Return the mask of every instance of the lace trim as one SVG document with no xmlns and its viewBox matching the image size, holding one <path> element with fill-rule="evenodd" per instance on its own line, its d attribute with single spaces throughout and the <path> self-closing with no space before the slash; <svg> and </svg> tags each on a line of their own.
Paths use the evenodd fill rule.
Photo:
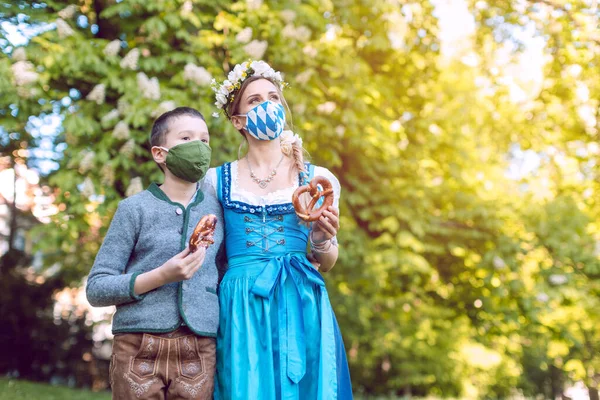
<svg viewBox="0 0 600 400">
<path fill-rule="evenodd" d="M 255 204 L 266 205 L 264 204 L 276 205 L 288 203 L 297 187 L 300 186 L 297 184 L 268 193 L 264 195 L 258 195 L 242 188 L 239 182 L 238 161 L 231 162 L 232 187 L 231 187 L 232 199 L 249 204 Z"/>
<path fill-rule="evenodd" d="M 261 213 L 265 212 L 270 215 L 278 215 L 294 213 L 294 208 L 292 203 L 276 204 L 260 206 L 252 205 L 242 201 L 233 201 L 231 198 L 232 175 L 231 168 L 231 163 L 225 163 L 222 168 L 221 173 L 222 182 L 221 183 L 221 195 L 224 207 L 232 210 L 238 213 Z M 298 185 L 302 183 L 300 175 L 298 178 Z"/>
</svg>

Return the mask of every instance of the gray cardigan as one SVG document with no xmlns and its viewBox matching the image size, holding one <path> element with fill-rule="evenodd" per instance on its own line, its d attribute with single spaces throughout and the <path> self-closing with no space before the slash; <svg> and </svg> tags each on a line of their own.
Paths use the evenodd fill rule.
<svg viewBox="0 0 600 400">
<path fill-rule="evenodd" d="M 105 306 L 116 305 L 117 310 L 113 318 L 113 333 L 134 332 L 170 332 L 184 323 L 198 335 L 216 337 L 219 317 L 219 305 L 216 291 L 219 275 L 216 263 L 217 253 L 223 253 L 223 216 L 222 209 L 214 193 L 205 194 L 199 189 L 188 207 L 171 201 L 159 187 L 154 183 L 146 190 L 120 202 L 88 278 L 86 290 L 88 300 L 92 306 Z M 213 213 L 218 219 L 214 244 L 208 249 L 204 263 L 191 279 L 182 282 L 170 283 L 139 296 L 135 295 L 133 289 L 136 276 L 158 267 L 184 249 L 195 226 L 202 216 Z"/>
</svg>

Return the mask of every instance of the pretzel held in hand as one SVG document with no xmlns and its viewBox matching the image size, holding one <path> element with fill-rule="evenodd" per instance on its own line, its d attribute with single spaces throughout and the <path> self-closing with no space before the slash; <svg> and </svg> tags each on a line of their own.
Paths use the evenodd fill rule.
<svg viewBox="0 0 600 400">
<path fill-rule="evenodd" d="M 189 247 L 191 252 L 195 252 L 198 248 L 200 246 L 207 248 L 214 243 L 214 237 L 213 237 L 217 222 L 217 218 L 214 214 L 209 214 L 202 217 L 196 226 L 190 238 Z"/>
<path fill-rule="evenodd" d="M 331 182 L 326 178 L 322 176 L 318 176 L 313 178 L 308 185 L 300 186 L 294 193 L 292 197 L 292 202 L 298 217 L 305 221 L 310 222 L 318 220 L 321 216 L 324 210 L 333 205 L 334 195 Z M 300 201 L 300 196 L 307 191 L 310 195 L 311 199 L 306 209 L 303 206 Z M 313 209 L 321 197 L 325 197 L 323 203 L 318 209 Z M 320 192 L 318 185 L 320 185 L 322 189 Z"/>
</svg>

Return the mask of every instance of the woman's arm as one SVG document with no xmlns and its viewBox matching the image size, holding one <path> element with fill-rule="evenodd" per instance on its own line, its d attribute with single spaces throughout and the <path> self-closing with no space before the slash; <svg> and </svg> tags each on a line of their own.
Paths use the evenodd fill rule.
<svg viewBox="0 0 600 400">
<path fill-rule="evenodd" d="M 336 207 L 330 207 L 325 210 L 319 220 L 313 223 L 313 229 L 310 234 L 310 241 L 313 256 L 320 265 L 319 271 L 326 272 L 332 269 L 336 262 L 338 257 L 338 249 L 337 242 L 335 238 L 339 229 L 339 213 Z"/>
</svg>

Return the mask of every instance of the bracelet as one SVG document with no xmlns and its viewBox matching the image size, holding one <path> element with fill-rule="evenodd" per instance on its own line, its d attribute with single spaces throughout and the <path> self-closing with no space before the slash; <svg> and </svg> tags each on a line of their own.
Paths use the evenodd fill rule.
<svg viewBox="0 0 600 400">
<path fill-rule="evenodd" d="M 319 243 L 315 243 L 312 238 L 311 234 L 309 238 L 311 246 L 311 247 L 314 253 L 317 253 L 322 254 L 330 252 L 332 247 L 333 246 L 337 244 L 337 242 L 334 243 L 334 242 L 333 238 Z"/>
</svg>

